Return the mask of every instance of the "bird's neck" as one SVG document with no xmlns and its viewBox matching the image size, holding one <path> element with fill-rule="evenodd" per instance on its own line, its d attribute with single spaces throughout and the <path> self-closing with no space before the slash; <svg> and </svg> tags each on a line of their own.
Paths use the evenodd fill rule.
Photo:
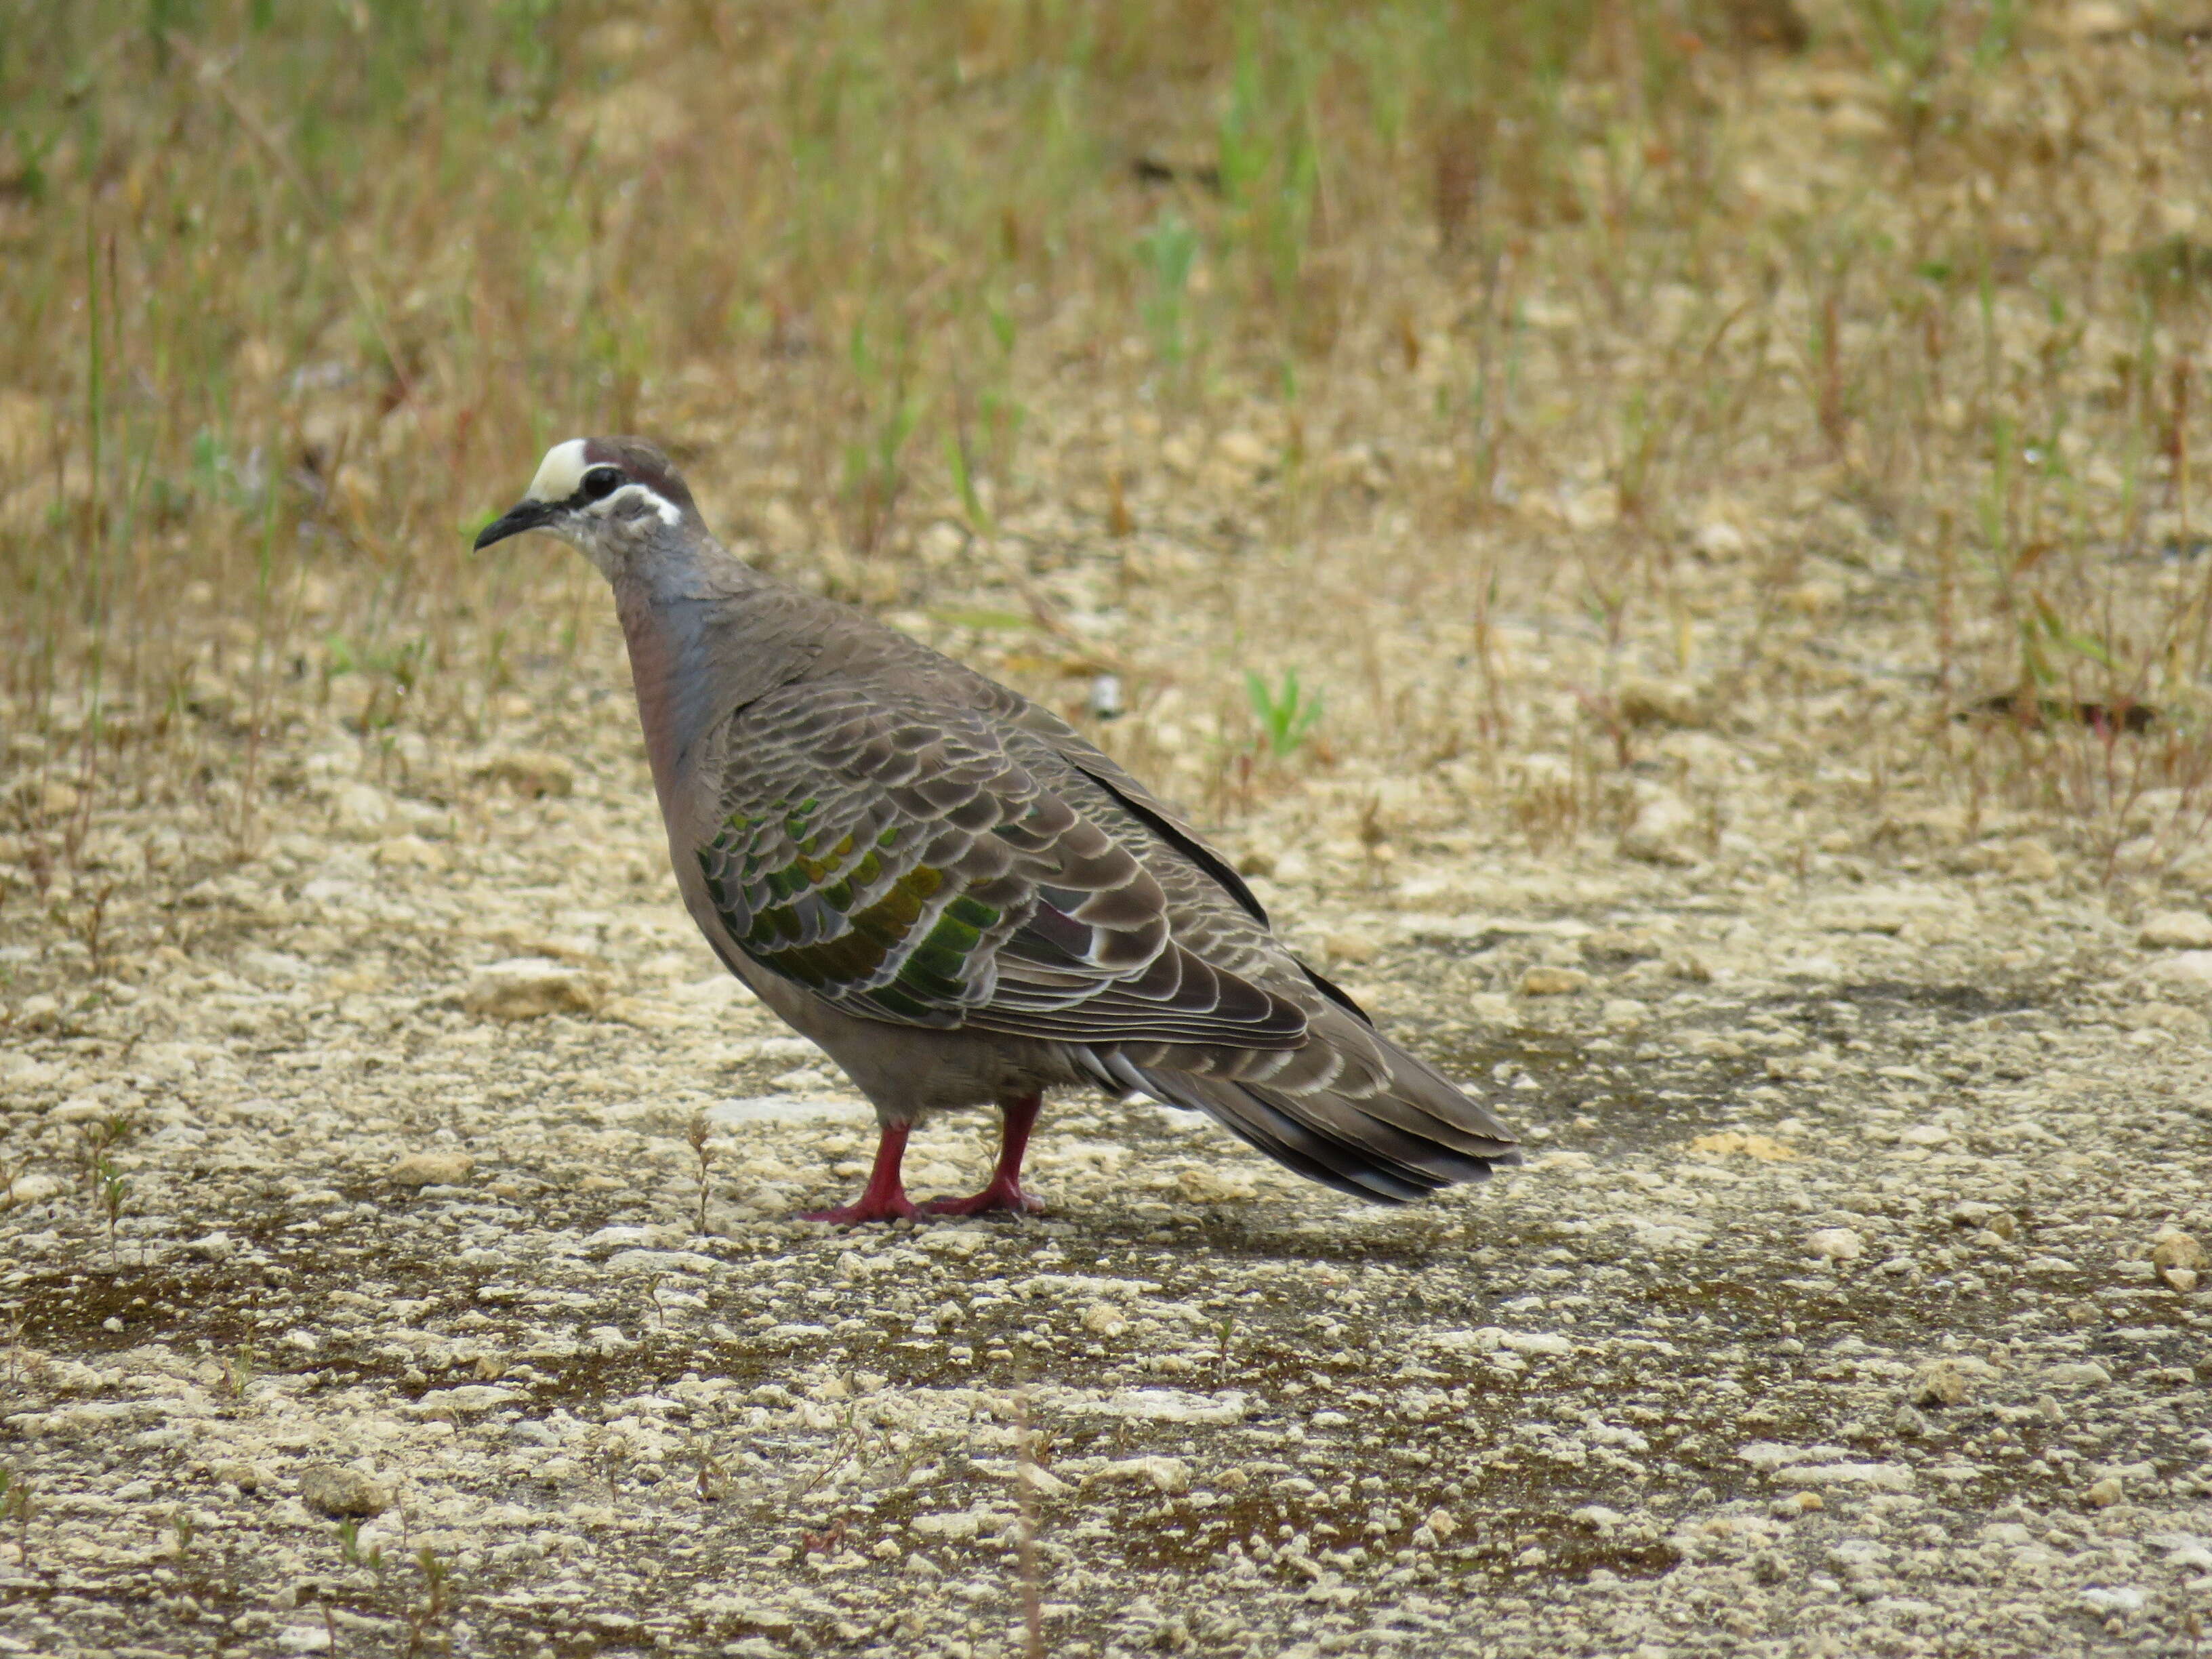
<svg viewBox="0 0 2212 1659">
<path fill-rule="evenodd" d="M 741 562 L 716 548 L 712 557 L 659 562 L 636 561 L 613 581 L 617 613 L 625 635 L 647 755 L 664 812 L 670 811 L 686 758 L 737 703 L 755 694 L 746 684 L 765 665 L 742 654 L 735 625 L 747 600 L 765 581 Z"/>
</svg>

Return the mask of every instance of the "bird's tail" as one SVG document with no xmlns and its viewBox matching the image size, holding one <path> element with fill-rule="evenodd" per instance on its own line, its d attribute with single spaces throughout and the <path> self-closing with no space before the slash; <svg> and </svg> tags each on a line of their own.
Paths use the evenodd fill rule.
<svg viewBox="0 0 2212 1659">
<path fill-rule="evenodd" d="M 1312 1038 L 1292 1055 L 1250 1054 L 1225 1066 L 1217 1049 L 1191 1069 L 1173 1064 L 1185 1054 L 1112 1050 L 1095 1054 L 1100 1067 L 1121 1086 L 1211 1116 L 1238 1137 L 1303 1176 L 1358 1198 L 1389 1204 L 1410 1200 L 1450 1184 L 1486 1179 L 1494 1167 L 1522 1162 L 1516 1138 L 1498 1119 L 1425 1063 L 1337 1010 L 1316 1019 Z"/>
</svg>

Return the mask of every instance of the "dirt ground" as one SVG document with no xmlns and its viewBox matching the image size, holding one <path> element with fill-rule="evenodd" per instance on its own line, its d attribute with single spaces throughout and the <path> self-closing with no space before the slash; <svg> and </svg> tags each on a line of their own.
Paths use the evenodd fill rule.
<svg viewBox="0 0 2212 1659">
<path fill-rule="evenodd" d="M 266 844 L 244 863 L 195 862 L 192 825 L 150 825 L 125 904 L 172 919 L 171 943 L 118 956 L 82 908 L 9 933 L 0 1290 L 12 1328 L 0 1399 L 9 1486 L 0 1523 L 0 1653 L 1022 1654 L 1032 1616 L 1048 1654 L 1954 1655 L 2195 1652 L 2212 1580 L 2212 1273 L 2203 1289 L 2212 921 L 2188 908 L 2125 924 L 2031 837 L 1893 863 L 1638 858 L 1588 842 L 1538 855 L 1471 830 L 1269 851 L 1265 809 L 1239 830 L 1291 933 L 1526 1132 L 1528 1167 L 1425 1206 L 1364 1209 L 1282 1174 L 1208 1126 L 1152 1106 L 1071 1099 L 1048 1113 L 1032 1158 L 1044 1218 L 843 1231 L 788 1218 L 857 1186 L 872 1126 L 844 1083 L 715 969 L 672 896 L 617 665 L 605 651 L 544 698 L 537 748 L 389 753 L 328 714 L 295 718 L 276 752 Z M 917 1191 L 964 1190 L 988 1164 L 990 1123 L 931 1126 L 908 1164 Z M 705 1115 L 706 1194 L 687 1126 Z"/>
</svg>

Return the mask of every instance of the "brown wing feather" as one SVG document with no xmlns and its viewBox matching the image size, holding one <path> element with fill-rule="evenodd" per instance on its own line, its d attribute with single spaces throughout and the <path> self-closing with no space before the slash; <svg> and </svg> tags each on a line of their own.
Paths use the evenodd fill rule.
<svg viewBox="0 0 2212 1659">
<path fill-rule="evenodd" d="M 1153 871 L 1087 808 L 1008 753 L 995 725 L 981 715 L 905 708 L 871 687 L 812 684 L 775 690 L 732 714 L 704 758 L 715 791 L 714 830 L 695 851 L 715 910 L 740 951 L 762 965 L 861 1018 L 1081 1043 L 1152 1040 L 1280 1049 L 1304 1039 L 1305 1007 L 1205 959 L 1173 934 L 1169 896 Z"/>
</svg>

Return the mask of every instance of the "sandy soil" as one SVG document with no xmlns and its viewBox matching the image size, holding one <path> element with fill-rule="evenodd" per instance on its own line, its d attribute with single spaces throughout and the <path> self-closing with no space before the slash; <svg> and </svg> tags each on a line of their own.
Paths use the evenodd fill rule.
<svg viewBox="0 0 2212 1659">
<path fill-rule="evenodd" d="M 198 862 L 192 825 L 151 822 L 99 933 L 64 884 L 50 918 L 9 911 L 0 1285 L 12 1331 L 0 1394 L 0 1653 L 1020 1654 L 1032 1612 L 1052 1655 L 2193 1653 L 2212 1579 L 2212 1273 L 2205 1274 L 2212 923 L 2191 909 L 2123 924 L 2033 840 L 1999 841 L 1886 868 L 1824 855 L 1794 870 L 1587 844 L 1539 858 L 1470 831 L 1407 836 L 1390 852 L 1272 845 L 1265 811 L 1239 831 L 1298 940 L 1526 1130 L 1528 1167 L 1425 1206 L 1367 1210 L 1281 1174 L 1207 1126 L 1146 1104 L 1061 1103 L 1036 1145 L 1042 1220 L 840 1231 L 787 1218 L 858 1185 L 872 1126 L 843 1081 L 717 972 L 672 896 L 627 707 L 611 677 L 547 696 L 540 750 L 366 744 L 331 715 L 300 716 L 269 757 L 270 834 L 245 862 Z M 987 1165 L 990 1122 L 932 1126 L 909 1162 L 918 1191 L 964 1190 Z M 694 1115 L 709 1125 L 702 1215 Z M 151 917 L 167 943 L 115 947 Z"/>
</svg>

